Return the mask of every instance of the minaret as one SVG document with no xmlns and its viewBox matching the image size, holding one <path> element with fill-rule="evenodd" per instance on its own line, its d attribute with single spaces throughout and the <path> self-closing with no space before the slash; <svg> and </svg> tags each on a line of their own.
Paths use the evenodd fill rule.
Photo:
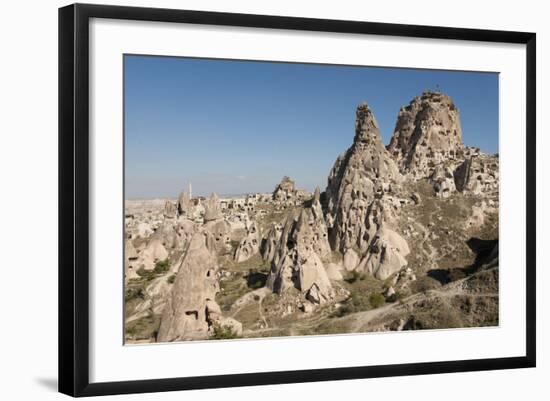
<svg viewBox="0 0 550 401">
<path fill-rule="evenodd" d="M 189 184 L 189 199 L 192 199 L 192 185 L 190 181 Z"/>
</svg>

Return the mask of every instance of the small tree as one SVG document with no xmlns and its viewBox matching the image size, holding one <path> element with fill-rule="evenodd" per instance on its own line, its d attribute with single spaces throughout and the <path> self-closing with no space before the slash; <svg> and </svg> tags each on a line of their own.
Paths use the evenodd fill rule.
<svg viewBox="0 0 550 401">
<path fill-rule="evenodd" d="M 372 307 L 373 308 L 377 308 L 381 306 L 385 303 L 385 299 L 383 295 L 379 293 L 374 293 L 369 296 L 369 302 Z"/>
</svg>

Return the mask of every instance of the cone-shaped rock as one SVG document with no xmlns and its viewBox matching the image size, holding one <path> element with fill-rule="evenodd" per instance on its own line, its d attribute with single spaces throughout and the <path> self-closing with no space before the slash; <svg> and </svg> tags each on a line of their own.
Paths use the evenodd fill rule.
<svg viewBox="0 0 550 401">
<path fill-rule="evenodd" d="M 354 143 L 346 152 L 337 159 L 329 175 L 327 188 L 328 210 L 327 221 L 330 228 L 329 238 L 333 249 L 343 252 L 350 248 L 357 247 L 362 253 L 366 252 L 370 241 L 385 217 L 383 195 L 390 190 L 394 183 L 401 181 L 401 176 L 395 163 L 381 142 L 379 127 L 373 114 L 367 104 L 363 103 L 357 108 Z"/>
<path fill-rule="evenodd" d="M 192 238 L 180 266 L 170 295 L 164 309 L 157 338 L 159 342 L 204 338 L 208 337 L 209 324 L 207 313 L 207 302 L 215 300 L 216 294 L 219 290 L 219 285 L 216 277 L 216 273 L 218 268 L 215 256 L 206 248 L 206 238 L 203 232 L 198 232 Z"/>
</svg>

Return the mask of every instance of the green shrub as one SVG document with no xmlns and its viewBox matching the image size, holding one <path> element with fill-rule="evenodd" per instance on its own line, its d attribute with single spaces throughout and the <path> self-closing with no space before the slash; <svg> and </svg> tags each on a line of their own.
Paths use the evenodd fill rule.
<svg viewBox="0 0 550 401">
<path fill-rule="evenodd" d="M 391 303 L 393 303 L 402 300 L 404 296 L 401 292 L 397 291 L 396 292 L 387 298 L 386 297 L 386 302 Z"/>
<path fill-rule="evenodd" d="M 153 275 L 154 275 L 153 271 L 148 270 L 143 267 L 140 267 L 136 272 L 140 277 L 148 279 Z"/>
<path fill-rule="evenodd" d="M 167 280 L 169 284 L 173 284 L 176 278 L 176 276 L 174 273 L 173 275 L 169 276 Z"/>
<path fill-rule="evenodd" d="M 359 280 L 360 281 L 361 281 L 365 280 L 367 276 L 366 275 L 365 273 L 356 271 L 357 270 L 354 270 L 350 272 L 347 277 L 346 280 L 349 284 L 352 284 Z"/>
<path fill-rule="evenodd" d="M 378 293 L 374 293 L 369 296 L 369 302 L 372 307 L 373 308 L 377 308 L 381 306 L 385 303 L 385 298 L 382 294 Z"/>
<path fill-rule="evenodd" d="M 239 337 L 240 336 L 236 335 L 230 326 L 225 326 L 215 325 L 214 327 L 213 334 L 208 339 L 217 340 L 234 339 Z"/>
<path fill-rule="evenodd" d="M 142 288 L 130 288 L 125 290 L 125 302 L 129 302 L 133 299 L 139 298 L 143 299 L 144 298 L 144 294 Z"/>
<path fill-rule="evenodd" d="M 411 284 L 411 289 L 413 293 L 420 292 L 426 292 L 432 290 L 437 289 L 441 287 L 440 281 L 428 276 L 424 276 L 419 278 Z"/>
<path fill-rule="evenodd" d="M 154 271 L 156 274 L 160 274 L 164 273 L 168 271 L 170 267 L 170 263 L 168 259 L 162 261 L 158 261 L 155 265 Z"/>
</svg>

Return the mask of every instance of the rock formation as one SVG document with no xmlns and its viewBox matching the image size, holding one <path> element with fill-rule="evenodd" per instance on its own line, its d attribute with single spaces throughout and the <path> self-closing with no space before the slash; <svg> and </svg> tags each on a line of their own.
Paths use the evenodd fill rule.
<svg viewBox="0 0 550 401">
<path fill-rule="evenodd" d="M 383 222 L 391 219 L 391 208 L 387 203 L 386 194 L 391 192 L 392 186 L 401 181 L 401 176 L 396 165 L 382 144 L 378 125 L 374 116 L 365 102 L 359 106 L 356 113 L 355 138 L 352 146 L 342 155 L 337 159 L 329 175 L 326 193 L 328 201 L 328 213 L 327 218 L 330 228 L 329 237 L 332 248 L 345 254 L 347 250 L 355 248 L 362 254 L 366 252 L 371 241 Z"/>
<path fill-rule="evenodd" d="M 206 237 L 204 233 L 198 232 L 192 238 L 179 268 L 171 293 L 168 298 L 162 315 L 161 322 L 156 341 L 165 342 L 193 339 L 207 338 L 210 326 L 207 316 L 207 304 L 215 299 L 216 293 L 220 290 L 216 274 L 218 267 L 215 256 L 206 248 Z"/>
<path fill-rule="evenodd" d="M 182 191 L 178 197 L 177 206 L 178 213 L 189 218 L 193 215 L 193 205 L 191 201 L 189 193 Z"/>
<path fill-rule="evenodd" d="M 305 294 L 306 298 L 312 302 L 318 304 L 323 303 L 333 298 L 334 294 L 333 288 L 327 275 L 321 258 L 330 255 L 330 246 L 319 199 L 319 191 L 317 188 L 311 207 L 305 208 L 288 216 L 280 234 L 274 231 L 273 237 L 280 236 L 274 255 L 271 270 L 267 280 L 267 287 L 279 294 L 291 287 L 296 288 Z"/>
<path fill-rule="evenodd" d="M 217 220 L 223 218 L 222 210 L 220 204 L 219 198 L 216 193 L 212 193 L 205 203 L 204 207 L 205 211 L 204 216 L 204 221 L 207 222 Z"/>
<path fill-rule="evenodd" d="M 383 225 L 378 231 L 371 244 L 367 255 L 357 268 L 358 271 L 362 271 L 370 273 L 377 279 L 384 280 L 400 270 L 407 265 L 406 257 L 410 252 L 407 242 L 398 234 L 394 231 L 388 228 Z"/>
<path fill-rule="evenodd" d="M 261 246 L 261 254 L 263 259 L 270 262 L 274 259 L 281 236 L 283 230 L 283 226 L 279 223 L 273 223 L 267 232 L 266 236 L 263 240 Z"/>
<path fill-rule="evenodd" d="M 282 202 L 291 200 L 295 197 L 296 193 L 295 182 L 288 177 L 289 176 L 284 176 L 279 184 L 278 184 L 273 193 L 273 200 L 278 202 Z"/>
<path fill-rule="evenodd" d="M 148 243 L 144 250 L 141 252 L 138 264 L 140 266 L 147 270 L 152 270 L 157 262 L 162 261 L 168 258 L 169 254 L 159 238 L 153 237 Z"/>
<path fill-rule="evenodd" d="M 177 216 L 177 207 L 172 201 L 168 200 L 165 204 L 164 215 L 165 218 L 176 218 Z"/>
<path fill-rule="evenodd" d="M 259 252 L 260 242 L 260 233 L 256 223 L 252 221 L 247 228 L 247 232 L 245 237 L 241 241 L 238 246 L 236 250 L 234 258 L 236 262 L 242 262 L 247 260 L 251 257 Z"/>
<path fill-rule="evenodd" d="M 393 136 L 388 146 L 388 150 L 397 162 L 401 172 L 410 174 L 417 178 L 429 177 L 433 172 L 435 166 L 460 156 L 463 151 L 462 134 L 459 112 L 450 97 L 438 92 L 426 91 L 420 96 L 414 98 L 408 106 L 402 107 L 399 113 Z"/>
<path fill-rule="evenodd" d="M 229 223 L 222 218 L 206 222 L 203 226 L 206 237 L 206 245 L 209 250 L 219 255 L 229 254 L 232 251 L 230 234 L 231 228 Z"/>
<path fill-rule="evenodd" d="M 478 155 L 467 158 L 454 172 L 454 179 L 457 189 L 462 192 L 468 192 L 474 194 L 480 194 L 484 192 L 498 191 L 499 173 L 499 161 L 498 156 Z"/>
<path fill-rule="evenodd" d="M 446 167 L 441 164 L 435 167 L 432 174 L 430 178 L 430 182 L 432 183 L 436 196 L 444 198 L 448 197 L 453 192 L 456 190 L 455 184 L 454 173 L 451 167 Z"/>
</svg>

